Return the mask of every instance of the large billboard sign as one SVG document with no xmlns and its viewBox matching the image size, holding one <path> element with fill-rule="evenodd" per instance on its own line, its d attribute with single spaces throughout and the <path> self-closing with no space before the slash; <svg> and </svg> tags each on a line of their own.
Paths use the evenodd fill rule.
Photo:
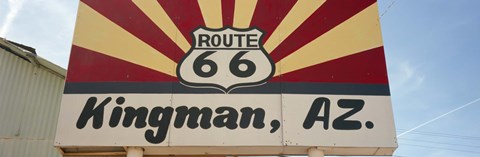
<svg viewBox="0 0 480 157">
<path fill-rule="evenodd" d="M 376 0 L 311 0 L 307 1 L 285 0 L 132 0 L 80 0 L 77 21 L 55 142 L 60 149 L 67 148 L 117 147 L 132 146 L 145 148 L 145 155 L 197 155 L 201 154 L 234 155 L 257 155 L 306 154 L 308 148 L 316 147 L 324 150 L 326 155 L 391 155 L 397 146 L 387 74 Z"/>
</svg>

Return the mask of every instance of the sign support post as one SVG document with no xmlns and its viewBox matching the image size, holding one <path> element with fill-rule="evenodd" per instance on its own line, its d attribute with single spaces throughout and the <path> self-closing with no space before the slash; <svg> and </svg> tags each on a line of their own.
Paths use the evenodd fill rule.
<svg viewBox="0 0 480 157">
<path fill-rule="evenodd" d="M 308 157 L 324 157 L 324 153 L 323 150 L 322 150 L 318 148 L 314 147 L 315 148 L 310 148 L 308 151 Z"/>
<path fill-rule="evenodd" d="M 128 147 L 127 150 L 127 157 L 143 157 L 143 148 L 139 147 Z"/>
</svg>

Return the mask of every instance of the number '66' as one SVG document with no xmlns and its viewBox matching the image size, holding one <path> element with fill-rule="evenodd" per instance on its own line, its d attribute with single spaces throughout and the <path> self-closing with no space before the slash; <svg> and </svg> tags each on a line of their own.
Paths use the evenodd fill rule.
<svg viewBox="0 0 480 157">
<path fill-rule="evenodd" d="M 245 54 L 249 52 L 250 51 L 240 51 L 233 57 L 229 64 L 229 68 L 231 73 L 238 77 L 239 77 L 243 78 L 252 76 L 255 72 L 256 68 L 255 64 L 251 61 L 246 59 L 241 59 Z M 209 59 L 205 59 L 209 56 L 216 52 L 217 51 L 207 51 L 202 54 L 198 56 L 195 60 L 193 64 L 193 69 L 196 75 L 206 78 L 214 76 L 217 72 L 218 68 L 217 64 L 213 61 Z M 209 69 L 203 69 L 201 68 L 208 65 Z M 242 68 L 241 65 L 245 65 L 246 67 L 247 68 Z"/>
</svg>

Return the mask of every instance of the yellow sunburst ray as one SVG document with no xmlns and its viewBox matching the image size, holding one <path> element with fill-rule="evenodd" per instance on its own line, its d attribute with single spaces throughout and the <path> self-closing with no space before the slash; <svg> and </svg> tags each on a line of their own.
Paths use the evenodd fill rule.
<svg viewBox="0 0 480 157">
<path fill-rule="evenodd" d="M 378 47 L 383 45 L 380 30 L 380 24 L 378 18 L 378 8 L 377 3 L 375 3 L 323 35 L 310 42 L 277 63 L 276 66 L 280 68 L 283 74 L 321 63 L 325 62 L 350 55 L 370 49 Z M 280 75 L 280 71 L 278 69 L 274 76 Z"/>
<path fill-rule="evenodd" d="M 304 1 L 297 1 L 296 3 L 286 16 L 275 30 L 267 41 L 264 45 L 265 50 L 269 53 L 271 52 L 281 43 L 296 29 L 312 14 L 327 0 L 306 0 Z"/>
<path fill-rule="evenodd" d="M 134 4 L 142 10 L 160 29 L 173 41 L 185 52 L 186 52 L 190 49 L 191 45 L 176 26 L 172 20 L 168 15 L 161 5 L 156 1 L 150 0 L 133 0 Z"/>
<path fill-rule="evenodd" d="M 233 22 L 233 27 L 238 28 L 248 28 L 252 19 L 254 13 L 255 7 L 256 9 L 257 0 L 239 0 L 235 1 L 234 17 Z"/>
<path fill-rule="evenodd" d="M 222 9 L 221 0 L 198 0 L 199 6 L 205 22 L 205 25 L 209 28 L 222 28 L 223 26 L 222 13 Z"/>
<path fill-rule="evenodd" d="M 91 50 L 116 58 L 129 62 L 176 77 L 174 70 L 176 66 L 176 63 L 167 57 L 125 30 L 94 10 L 84 3 L 80 2 L 80 5 L 78 13 L 79 16 L 77 22 L 73 44 Z"/>
</svg>

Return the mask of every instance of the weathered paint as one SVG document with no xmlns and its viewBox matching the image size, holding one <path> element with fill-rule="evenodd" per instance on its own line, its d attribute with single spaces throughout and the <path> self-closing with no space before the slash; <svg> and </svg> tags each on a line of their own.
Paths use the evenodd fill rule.
<svg viewBox="0 0 480 157">
<path fill-rule="evenodd" d="M 308 1 L 286 0 L 281 1 L 269 0 L 236 0 L 134 1 L 81 0 L 60 116 L 55 145 L 62 148 L 107 147 L 137 146 L 144 147 L 146 155 L 162 155 L 171 154 L 182 155 L 215 154 L 241 155 L 252 154 L 262 155 L 305 154 L 308 147 L 322 147 L 327 155 L 391 155 L 397 146 L 395 134 L 386 66 L 376 0 L 314 0 Z M 187 108 L 199 114 L 199 109 L 208 116 L 201 123 L 184 121 Z M 265 119 L 253 120 L 252 125 L 243 117 L 243 110 L 257 109 Z M 134 125 L 132 116 L 138 112 Z M 261 150 L 256 147 L 269 148 Z"/>
</svg>

